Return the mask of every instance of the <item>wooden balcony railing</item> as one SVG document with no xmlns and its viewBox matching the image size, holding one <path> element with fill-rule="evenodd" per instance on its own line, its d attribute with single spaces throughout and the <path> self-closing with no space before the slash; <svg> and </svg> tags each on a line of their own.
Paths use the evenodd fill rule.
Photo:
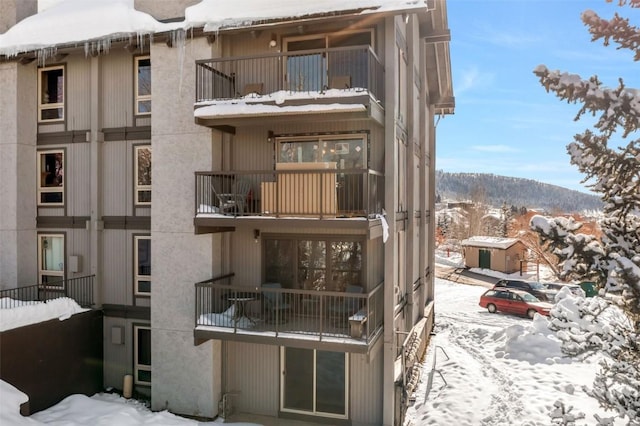
<svg viewBox="0 0 640 426">
<path fill-rule="evenodd" d="M 379 333 L 383 325 L 384 299 L 383 285 L 381 284 L 367 294 L 357 294 L 344 292 L 286 289 L 282 288 L 237 286 L 228 284 L 234 274 L 230 274 L 195 284 L 196 294 L 195 321 L 196 327 L 213 327 L 225 329 L 234 333 L 251 333 L 260 332 L 265 336 L 277 337 L 285 334 L 289 336 L 301 335 L 306 339 L 314 338 L 319 341 L 330 337 L 349 338 L 368 343 Z"/>
<path fill-rule="evenodd" d="M 289 94 L 304 92 L 324 92 L 328 89 L 350 90 L 356 92 L 367 92 L 380 102 L 384 102 L 384 68 L 380 60 L 370 46 L 363 45 L 354 47 L 320 49 L 290 52 L 265 53 L 259 55 L 201 60 L 196 60 L 196 103 L 218 100 L 240 98 L 247 95 L 265 95 L 283 91 Z"/>
<path fill-rule="evenodd" d="M 371 170 L 357 170 L 320 169 L 316 170 L 275 170 L 247 172 L 243 171 L 223 172 L 195 172 L 196 214 L 217 213 L 234 216 L 318 217 L 323 218 L 334 217 L 372 217 L 381 213 L 384 199 L 384 177 L 382 173 Z"/>
<path fill-rule="evenodd" d="M 40 301 L 40 302 L 52 300 L 63 297 L 68 297 L 74 300 L 81 306 L 87 308 L 93 306 L 93 288 L 95 275 L 66 279 L 57 281 L 26 286 L 9 289 L 0 290 L 0 299 L 2 302 L 0 308 L 6 309 L 21 306 L 25 302 Z"/>
</svg>

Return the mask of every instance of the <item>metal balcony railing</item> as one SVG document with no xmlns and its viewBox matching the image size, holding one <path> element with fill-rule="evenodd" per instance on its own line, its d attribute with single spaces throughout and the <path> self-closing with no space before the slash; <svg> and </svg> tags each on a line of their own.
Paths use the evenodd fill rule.
<svg viewBox="0 0 640 426">
<path fill-rule="evenodd" d="M 367 92 L 380 102 L 384 102 L 384 68 L 380 60 L 370 46 L 365 45 L 352 47 L 319 49 L 290 52 L 264 53 L 259 55 L 201 60 L 196 60 L 196 103 L 218 100 L 240 98 L 247 95 L 256 96 L 272 94 L 282 91 L 289 94 L 304 92 L 324 92 L 328 89 L 350 90 L 356 92 Z"/>
<path fill-rule="evenodd" d="M 95 275 L 73 278 L 27 286 L 8 289 L 0 290 L 0 297 L 1 303 L 0 308 L 7 309 L 18 307 L 23 305 L 27 302 L 37 301 L 42 302 L 57 299 L 63 297 L 68 297 L 74 300 L 81 306 L 87 308 L 93 306 L 93 288 Z"/>
<path fill-rule="evenodd" d="M 278 288 L 234 286 L 230 284 L 234 273 L 195 284 L 196 295 L 195 318 L 195 327 L 204 326 L 222 328 L 234 333 L 247 333 L 264 332 L 264 336 L 300 335 L 307 339 L 312 336 L 319 340 L 328 337 L 352 338 L 368 343 L 383 327 L 384 295 L 382 282 L 367 294 L 359 294 L 331 291 L 299 290 Z"/>
<path fill-rule="evenodd" d="M 213 213 L 235 216 L 283 216 L 328 218 L 343 217 L 374 217 L 382 212 L 384 197 L 384 177 L 382 173 L 371 170 L 351 170 L 322 169 L 318 170 L 288 170 L 213 172 L 195 172 L 196 214 Z"/>
</svg>

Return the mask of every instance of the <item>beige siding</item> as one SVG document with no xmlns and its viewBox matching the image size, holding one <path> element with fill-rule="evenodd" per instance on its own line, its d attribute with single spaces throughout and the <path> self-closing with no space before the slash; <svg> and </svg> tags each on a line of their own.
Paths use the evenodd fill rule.
<svg viewBox="0 0 640 426">
<path fill-rule="evenodd" d="M 115 142 L 105 142 L 103 145 L 103 167 L 102 171 L 103 175 L 103 210 L 105 216 L 114 216 L 149 215 L 149 208 L 136 208 L 134 214 L 134 198 L 133 194 L 134 182 L 134 146 L 140 144 L 149 144 L 149 141 L 119 141 Z"/>
<path fill-rule="evenodd" d="M 373 240 L 369 240 L 367 243 L 367 255 L 366 259 L 367 275 L 367 279 L 370 290 L 376 286 L 384 280 L 384 263 L 383 259 L 384 255 L 384 246 L 381 237 Z"/>
<path fill-rule="evenodd" d="M 90 162 L 90 143 L 75 143 L 77 144 L 68 145 L 66 151 L 66 165 L 64 173 L 64 178 L 66 181 L 67 211 L 67 215 L 72 216 L 90 216 L 91 211 L 90 202 L 90 183 L 91 179 Z"/>
<path fill-rule="evenodd" d="M 102 62 L 102 88 L 103 128 L 113 128 L 129 126 L 133 126 L 133 108 L 134 103 L 133 96 L 133 88 L 134 84 L 133 79 L 133 57 L 125 51 L 120 49 L 114 49 Z"/>
<path fill-rule="evenodd" d="M 253 287 L 260 286 L 262 278 L 261 269 L 261 244 L 260 240 L 256 243 L 253 236 L 253 229 L 238 228 L 231 239 L 231 259 L 233 262 L 232 272 L 235 272 L 234 285 L 239 286 L 248 286 Z"/>
<path fill-rule="evenodd" d="M 227 348 L 223 353 L 226 360 L 225 377 L 226 383 L 224 391 L 238 393 L 234 400 L 235 406 L 239 412 L 247 412 L 262 415 L 276 416 L 279 406 L 279 347 L 275 346 L 242 343 L 229 341 L 222 346 Z"/>
<path fill-rule="evenodd" d="M 383 390 L 383 374 L 384 370 L 382 345 L 378 345 L 372 352 L 367 360 L 367 355 L 355 354 L 350 354 L 350 415 L 353 426 L 378 425 L 382 424 Z"/>
<path fill-rule="evenodd" d="M 103 255 L 103 286 L 104 292 L 103 299 L 103 303 L 108 304 L 115 304 L 132 305 L 132 276 L 133 260 L 132 251 L 133 240 L 129 231 L 108 229 L 103 231 L 103 242 L 104 246 Z"/>
<path fill-rule="evenodd" d="M 90 61 L 79 55 L 69 55 L 66 65 L 66 85 L 65 114 L 67 126 L 67 130 L 87 130 L 90 126 L 90 99 L 91 91 L 90 86 L 91 80 L 90 65 Z"/>
</svg>

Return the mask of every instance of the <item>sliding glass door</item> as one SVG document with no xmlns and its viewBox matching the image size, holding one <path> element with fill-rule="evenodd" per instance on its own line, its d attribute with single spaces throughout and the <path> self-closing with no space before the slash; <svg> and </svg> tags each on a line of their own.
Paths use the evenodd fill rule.
<svg viewBox="0 0 640 426">
<path fill-rule="evenodd" d="M 348 410 L 348 403 L 347 399 L 348 391 L 348 357 L 347 353 L 283 347 L 281 351 L 282 356 L 281 367 L 282 371 L 281 394 L 281 411 L 318 415 L 337 418 L 347 418 Z"/>
</svg>

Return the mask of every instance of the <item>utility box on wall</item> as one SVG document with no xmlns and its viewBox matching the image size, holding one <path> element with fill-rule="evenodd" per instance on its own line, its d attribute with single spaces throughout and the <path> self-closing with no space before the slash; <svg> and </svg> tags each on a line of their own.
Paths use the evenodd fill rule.
<svg viewBox="0 0 640 426">
<path fill-rule="evenodd" d="M 82 257 L 79 255 L 70 255 L 68 261 L 68 270 L 73 273 L 77 273 L 82 271 Z"/>
</svg>

